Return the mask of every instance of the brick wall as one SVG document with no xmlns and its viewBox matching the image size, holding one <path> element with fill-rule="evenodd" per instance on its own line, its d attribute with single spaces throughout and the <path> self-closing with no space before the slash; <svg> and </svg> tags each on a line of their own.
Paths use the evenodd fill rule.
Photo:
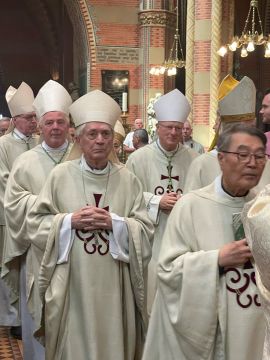
<svg viewBox="0 0 270 360">
<path fill-rule="evenodd" d="M 196 20 L 198 20 L 211 19 L 212 1 L 213 0 L 197 0 L 195 6 L 195 16 Z"/>
<path fill-rule="evenodd" d="M 210 60 L 211 48 L 211 44 L 210 40 L 208 41 L 196 41 L 196 42 L 194 50 L 194 70 L 195 72 L 204 71 L 209 72 L 210 70 L 211 58 Z"/>
<path fill-rule="evenodd" d="M 210 90 L 206 83 L 204 84 L 200 83 L 203 81 L 206 81 L 207 74 L 210 75 L 211 61 L 211 35 L 210 33 L 208 39 L 202 40 L 200 38 L 200 34 L 195 34 L 194 49 L 194 73 L 199 75 L 196 77 L 195 88 L 193 98 L 193 125 L 209 125 L 209 118 Z M 212 0 L 195 0 L 195 23 L 204 20 L 211 20 Z M 198 91 L 198 89 L 204 89 L 202 90 Z"/>
<path fill-rule="evenodd" d="M 139 27 L 138 23 L 133 23 L 139 8 L 140 0 L 88 0 L 89 8 L 91 12 L 94 32 L 96 43 L 96 66 L 91 68 L 90 85 L 91 89 L 97 88 L 101 89 L 102 85 L 102 81 L 101 70 L 129 70 L 129 94 L 133 90 L 138 90 L 141 86 L 141 80 L 139 60 Z M 136 103 L 129 103 L 128 122 L 133 123 L 134 119 L 140 116 L 140 106 Z M 134 17 L 122 16 L 123 9 L 133 15 Z"/>
</svg>

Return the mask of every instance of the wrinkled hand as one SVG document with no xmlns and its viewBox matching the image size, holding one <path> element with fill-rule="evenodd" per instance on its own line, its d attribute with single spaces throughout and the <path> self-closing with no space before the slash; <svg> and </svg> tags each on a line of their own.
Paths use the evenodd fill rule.
<svg viewBox="0 0 270 360">
<path fill-rule="evenodd" d="M 73 214 L 71 218 L 71 228 L 76 229 L 88 231 L 101 230 L 112 230 L 112 220 L 111 216 L 109 212 L 103 209 L 92 206 L 86 206 L 75 212 Z"/>
<path fill-rule="evenodd" d="M 177 201 L 181 196 L 174 192 L 170 192 L 163 195 L 160 201 L 159 206 L 161 210 L 167 213 L 168 213 L 172 210 L 174 206 Z"/>
<path fill-rule="evenodd" d="M 246 239 L 243 239 L 238 241 L 234 241 L 225 245 L 220 249 L 219 253 L 218 262 L 219 266 L 224 267 L 235 266 L 239 266 L 245 264 L 248 260 L 252 258 L 252 255 L 248 245 Z"/>
</svg>

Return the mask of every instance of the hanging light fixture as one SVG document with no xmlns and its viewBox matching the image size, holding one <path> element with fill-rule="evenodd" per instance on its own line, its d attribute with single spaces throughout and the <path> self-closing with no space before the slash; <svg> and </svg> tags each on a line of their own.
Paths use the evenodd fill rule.
<svg viewBox="0 0 270 360">
<path fill-rule="evenodd" d="M 270 58 L 270 35 L 265 36 L 263 32 L 262 22 L 259 11 L 258 6 L 258 0 L 250 0 L 250 6 L 249 11 L 246 19 L 244 28 L 240 37 L 234 36 L 230 44 L 224 45 L 216 52 L 223 57 L 229 50 L 233 52 L 240 48 L 241 48 L 241 57 L 247 57 L 249 52 L 253 52 L 258 45 L 264 45 L 265 49 L 264 57 Z M 258 26 L 256 23 L 256 14 L 258 19 Z"/>
<path fill-rule="evenodd" d="M 169 57 L 166 61 L 166 58 L 164 62 L 162 65 L 156 66 L 151 67 L 150 71 L 149 71 L 151 75 L 156 75 L 156 76 L 165 74 L 169 76 L 173 76 L 177 74 L 177 68 L 181 68 L 185 67 L 185 62 L 182 49 L 179 32 L 179 15 L 178 11 L 179 7 L 179 0 L 177 0 L 176 11 L 176 26 L 172 48 L 170 50 Z"/>
</svg>

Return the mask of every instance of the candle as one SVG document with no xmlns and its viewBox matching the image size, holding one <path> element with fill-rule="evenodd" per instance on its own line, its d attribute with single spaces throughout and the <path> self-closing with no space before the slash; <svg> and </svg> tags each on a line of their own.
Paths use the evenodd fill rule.
<svg viewBox="0 0 270 360">
<path fill-rule="evenodd" d="M 123 112 L 127 112 L 127 94 L 128 93 L 124 92 L 122 94 L 122 110 Z"/>
</svg>

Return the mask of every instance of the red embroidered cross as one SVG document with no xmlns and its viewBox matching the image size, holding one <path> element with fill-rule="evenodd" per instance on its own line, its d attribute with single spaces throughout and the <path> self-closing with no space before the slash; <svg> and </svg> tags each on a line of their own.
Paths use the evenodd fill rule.
<svg viewBox="0 0 270 360">
<path fill-rule="evenodd" d="M 107 230 L 90 232 L 89 231 L 81 230 L 76 230 L 76 234 L 80 240 L 84 241 L 84 250 L 89 254 L 93 254 L 97 251 L 102 256 L 107 254 L 109 250 L 109 238 L 108 240 L 109 233 Z M 98 207 L 103 194 L 93 194 L 95 200 L 95 204 L 97 208 Z M 104 206 L 106 207 L 103 207 L 104 210 L 109 211 L 109 206 Z M 101 245 L 98 241 L 99 237 L 102 241 Z M 92 249 L 88 249 L 91 245 Z M 104 246 L 106 248 L 103 250 Z"/>
</svg>

